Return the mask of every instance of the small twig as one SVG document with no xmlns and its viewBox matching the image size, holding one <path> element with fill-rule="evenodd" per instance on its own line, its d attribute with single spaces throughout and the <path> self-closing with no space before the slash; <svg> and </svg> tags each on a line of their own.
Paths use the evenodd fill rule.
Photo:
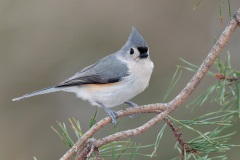
<svg viewBox="0 0 240 160">
<path fill-rule="evenodd" d="M 239 27 L 240 25 L 240 10 L 237 10 L 235 14 L 234 13 L 233 18 L 235 18 L 238 23 Z"/>
<path fill-rule="evenodd" d="M 137 128 L 131 130 L 119 132 L 101 139 L 96 141 L 95 144 L 99 147 L 104 144 L 119 140 L 123 138 L 127 138 L 131 136 L 137 135 L 148 130 L 152 126 L 162 120 L 168 115 L 172 112 L 185 101 L 198 85 L 206 74 L 210 67 L 222 50 L 226 44 L 231 35 L 235 30 L 240 21 L 240 8 L 234 15 L 216 43 L 198 70 L 192 78 L 187 84 L 184 88 L 173 100 L 168 103 L 165 103 L 146 105 L 139 107 L 129 108 L 124 110 L 118 111 L 118 118 L 131 115 L 138 113 L 159 113 L 159 114 L 148 122 L 141 126 Z M 67 153 L 62 156 L 61 160 L 66 160 L 70 158 L 74 154 L 76 149 L 80 152 L 84 150 L 84 145 L 88 139 L 94 135 L 95 133 L 106 125 L 111 122 L 111 118 L 107 117 L 97 123 L 84 134 L 74 145 Z M 160 114 L 158 111 L 162 111 Z"/>
<path fill-rule="evenodd" d="M 95 147 L 96 146 L 92 145 L 90 150 L 86 158 L 86 160 L 90 160 L 89 159 L 94 151 L 95 151 Z"/>
<path fill-rule="evenodd" d="M 100 160 L 101 158 L 100 157 L 98 148 L 95 147 L 95 152 L 96 160 Z"/>
<path fill-rule="evenodd" d="M 239 77 L 228 77 L 219 73 L 216 73 L 215 75 L 215 79 L 216 78 L 220 80 L 226 80 L 230 82 L 236 81 L 239 80 Z"/>
<path fill-rule="evenodd" d="M 180 153 L 181 160 L 184 160 L 184 151 L 186 148 L 186 144 L 183 139 L 182 137 L 182 133 L 179 132 L 179 128 L 177 129 L 175 128 L 172 122 L 172 121 L 167 118 L 164 118 L 164 120 L 168 125 L 172 131 L 174 135 L 175 138 L 180 145 L 181 147 L 181 155 Z"/>
<path fill-rule="evenodd" d="M 89 138 L 91 139 L 88 139 L 86 143 L 83 145 L 85 146 L 83 150 L 81 151 L 79 150 L 75 153 L 77 153 L 75 159 L 76 160 L 88 160 L 91 156 L 92 154 L 95 150 L 95 146 L 93 144 L 95 140 L 94 138 Z"/>
</svg>

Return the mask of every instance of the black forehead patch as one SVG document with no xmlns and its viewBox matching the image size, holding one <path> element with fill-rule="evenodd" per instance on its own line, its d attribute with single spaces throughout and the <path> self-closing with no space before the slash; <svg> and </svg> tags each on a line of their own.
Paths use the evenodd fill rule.
<svg viewBox="0 0 240 160">
<path fill-rule="evenodd" d="M 144 53 L 148 52 L 148 47 L 139 47 L 137 48 L 140 53 Z"/>
</svg>

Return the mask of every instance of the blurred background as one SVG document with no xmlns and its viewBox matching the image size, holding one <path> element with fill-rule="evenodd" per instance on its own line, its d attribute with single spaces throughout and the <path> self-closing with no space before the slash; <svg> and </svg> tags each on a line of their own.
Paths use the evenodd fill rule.
<svg viewBox="0 0 240 160">
<path fill-rule="evenodd" d="M 154 0 L 150 1 L 138 0 L 106 1 L 108 0 L 94 1 L 72 0 L 37 0 L 33 1 L 27 0 L 0 0 L 0 95 L 0 160 L 7 160 L 13 159 L 24 160 L 33 159 L 33 155 L 40 159 L 58 159 L 66 152 L 67 148 L 53 130 L 51 126 L 57 127 L 56 121 L 66 122 L 70 130 L 68 118 L 74 117 L 80 121 L 83 131 L 89 129 L 90 117 L 94 115 L 96 109 L 87 102 L 76 98 L 74 94 L 68 93 L 57 93 L 39 96 L 13 103 L 11 99 L 39 89 L 57 84 L 81 69 L 103 57 L 120 49 L 125 43 L 131 31 L 131 27 L 134 25 L 150 46 L 150 54 L 155 66 L 150 85 L 147 90 L 133 99 L 138 105 L 161 102 L 170 80 L 176 69 L 176 65 L 183 64 L 179 59 L 181 57 L 199 66 L 214 44 L 214 37 L 219 37 L 229 20 L 227 1 L 222 2 L 223 21 L 220 20 L 218 1 L 202 1 L 199 7 L 194 11 L 194 1 L 184 0 L 180 1 L 166 0 Z M 192 113 L 184 106 L 208 87 L 215 80 L 210 77 L 206 77 L 187 102 L 175 111 L 172 116 L 178 119 L 191 119 L 197 114 L 201 115 L 211 110 L 218 109 L 212 104 L 207 104 L 198 108 Z M 179 155 L 178 151 L 174 150 L 175 139 L 168 129 L 161 142 L 155 159 L 162 159 L 167 160 Z M 231 54 L 233 67 L 239 70 L 239 51 L 240 35 L 239 28 L 230 40 L 221 56 L 225 57 L 228 49 Z M 124 118 L 120 120 L 119 130 L 137 127 L 151 118 L 152 114 L 143 114 L 134 119 Z M 133 139 L 136 143 L 149 144 L 154 143 L 157 135 L 164 123 L 160 123 L 145 133 Z M 194 74 L 185 70 L 180 81 L 169 98 L 176 96 Z M 98 138 L 111 133 L 113 127 L 109 125 L 95 136 Z M 239 148 L 227 152 L 229 159 L 239 159 Z M 233 14 L 240 6 L 240 0 L 231 0 L 231 9 Z M 97 119 L 99 120 L 107 115 L 100 109 Z M 239 142 L 239 132 L 231 141 Z M 120 110 L 127 106 L 120 106 L 113 109 Z M 187 133 L 183 136 L 188 139 Z M 144 156 L 137 159 L 146 159 Z"/>
</svg>

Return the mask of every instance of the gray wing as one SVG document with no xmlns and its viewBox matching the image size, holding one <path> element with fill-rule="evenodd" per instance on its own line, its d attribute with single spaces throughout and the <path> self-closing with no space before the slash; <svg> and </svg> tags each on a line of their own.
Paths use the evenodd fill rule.
<svg viewBox="0 0 240 160">
<path fill-rule="evenodd" d="M 129 75 L 128 70 L 128 68 L 125 63 L 124 63 L 117 59 L 115 55 L 113 54 L 112 54 L 100 60 L 94 64 L 83 69 L 79 72 L 78 72 L 73 76 L 64 81 L 57 86 L 57 87 L 74 86 L 85 84 L 101 84 L 119 82 L 122 78 L 127 76 Z"/>
</svg>

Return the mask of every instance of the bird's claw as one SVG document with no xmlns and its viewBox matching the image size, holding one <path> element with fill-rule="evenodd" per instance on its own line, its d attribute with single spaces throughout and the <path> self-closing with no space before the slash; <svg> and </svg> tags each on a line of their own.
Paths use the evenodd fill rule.
<svg viewBox="0 0 240 160">
<path fill-rule="evenodd" d="M 112 125 L 116 125 L 117 123 L 116 118 L 117 114 L 118 113 L 109 109 L 108 114 L 109 116 L 112 120 Z"/>
<path fill-rule="evenodd" d="M 137 104 L 130 101 L 127 101 L 123 103 L 127 104 L 129 107 L 137 107 L 138 105 Z M 137 115 L 138 114 L 134 114 L 129 116 L 131 118 L 135 118 Z"/>
</svg>

